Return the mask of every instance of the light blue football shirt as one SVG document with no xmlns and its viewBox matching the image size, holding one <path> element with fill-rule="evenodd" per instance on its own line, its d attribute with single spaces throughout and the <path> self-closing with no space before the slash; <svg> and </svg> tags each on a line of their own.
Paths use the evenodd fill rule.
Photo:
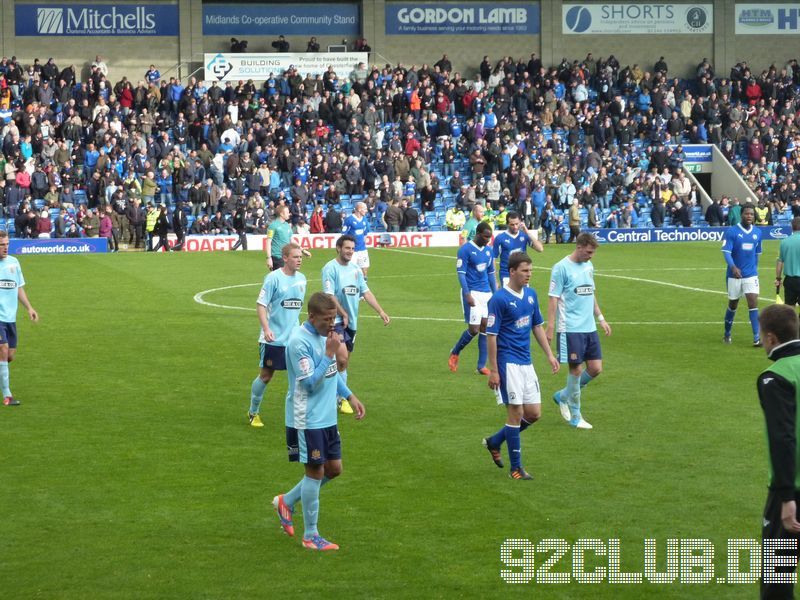
<svg viewBox="0 0 800 600">
<path fill-rule="evenodd" d="M 334 296 L 347 313 L 349 322 L 348 329 L 357 330 L 357 324 L 360 298 L 369 291 L 366 281 L 360 268 L 351 262 L 346 265 L 341 265 L 336 258 L 326 264 L 322 270 L 322 287 L 324 292 Z M 341 315 L 337 314 L 336 323 L 342 323 Z"/>
<path fill-rule="evenodd" d="M 286 361 L 289 386 L 285 403 L 285 425 L 298 429 L 320 429 L 332 426 L 337 424 L 337 389 L 339 377 L 335 358 L 328 358 L 325 354 L 326 337 L 319 335 L 308 321 L 293 330 L 286 347 Z M 324 369 L 324 373 L 311 390 L 306 389 L 303 380 L 311 378 L 318 367 Z"/>
<path fill-rule="evenodd" d="M 271 342 L 266 341 L 263 330 L 260 331 L 259 342 L 275 346 L 286 346 L 292 330 L 299 325 L 299 318 L 304 301 L 306 289 L 306 276 L 297 271 L 293 276 L 286 275 L 282 269 L 277 269 L 266 276 L 258 297 L 257 303 L 267 308 L 270 329 L 275 336 L 275 340 Z"/>
<path fill-rule="evenodd" d="M 18 288 L 24 286 L 25 282 L 19 261 L 14 257 L 9 255 L 4 259 L 0 261 L 0 321 L 8 323 L 15 323 L 18 307 Z"/>
<path fill-rule="evenodd" d="M 589 333 L 597 330 L 594 315 L 594 291 L 593 266 L 591 261 L 579 263 L 573 261 L 567 256 L 552 267 L 549 296 L 558 298 L 558 304 L 556 328 L 556 332 L 579 333 Z M 554 315 L 547 315 L 552 319 Z"/>
</svg>

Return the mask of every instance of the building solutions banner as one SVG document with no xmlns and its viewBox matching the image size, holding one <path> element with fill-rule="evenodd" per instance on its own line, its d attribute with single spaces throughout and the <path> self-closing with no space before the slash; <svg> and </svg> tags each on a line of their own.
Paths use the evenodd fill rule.
<svg viewBox="0 0 800 600">
<path fill-rule="evenodd" d="M 713 34 L 713 4 L 677 4 L 673 3 L 653 4 L 616 3 L 586 4 L 564 3 L 562 7 L 562 30 L 564 34 L 582 34 L 586 35 L 607 34 L 642 34 L 646 35 L 685 34 Z"/>
<path fill-rule="evenodd" d="M 724 233 L 729 227 L 691 227 L 687 228 L 663 228 L 591 229 L 585 230 L 594 235 L 600 243 L 641 243 L 664 242 L 688 242 L 707 241 L 722 242 Z M 762 240 L 780 240 L 791 235 L 791 226 L 757 226 L 762 235 Z"/>
<path fill-rule="evenodd" d="M 540 33 L 540 7 L 538 2 L 516 3 L 482 3 L 476 2 L 453 4 L 391 3 L 387 2 L 385 6 L 385 26 L 387 35 L 451 35 L 455 34 L 490 35 L 531 35 Z"/>
<path fill-rule="evenodd" d="M 794 4 L 777 4 L 760 3 L 756 4 L 735 4 L 735 11 L 736 18 L 735 25 L 735 35 L 769 35 L 780 34 L 784 35 L 791 34 L 795 35 L 800 34 L 800 5 Z"/>
<path fill-rule="evenodd" d="M 347 36 L 358 36 L 360 32 L 360 17 L 358 4 L 203 4 L 203 35 L 250 35 L 275 36 L 279 35 L 318 36 L 324 35 Z"/>
<path fill-rule="evenodd" d="M 262 81 L 268 79 L 270 75 L 279 76 L 290 67 L 295 67 L 302 76 L 321 74 L 327 71 L 330 65 L 339 76 L 347 76 L 360 62 L 367 63 L 369 54 L 364 52 L 338 53 L 286 53 L 264 54 L 243 54 L 229 53 L 205 54 L 205 80 L 234 81 L 251 79 Z"/>
<path fill-rule="evenodd" d="M 177 4 L 102 5 L 96 4 L 26 4 L 16 3 L 15 8 L 15 32 L 17 36 L 179 36 L 179 10 Z"/>
</svg>

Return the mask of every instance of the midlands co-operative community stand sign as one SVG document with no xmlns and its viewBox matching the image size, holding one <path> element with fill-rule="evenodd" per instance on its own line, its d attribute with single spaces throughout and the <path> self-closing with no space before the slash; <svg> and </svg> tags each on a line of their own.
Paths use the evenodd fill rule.
<svg viewBox="0 0 800 600">
<path fill-rule="evenodd" d="M 203 35 L 251 35 L 274 36 L 280 35 L 317 36 L 325 35 L 354 37 L 360 34 L 360 19 L 359 6 L 355 4 L 332 3 L 331 4 L 203 4 Z"/>
<path fill-rule="evenodd" d="M 15 32 L 17 36 L 177 36 L 179 32 L 179 12 L 177 4 L 138 4 L 132 5 L 70 4 L 26 4 L 16 3 L 15 8 Z"/>
<path fill-rule="evenodd" d="M 564 34 L 582 34 L 586 35 L 605 34 L 629 34 L 652 35 L 685 34 L 713 34 L 713 4 L 637 3 L 597 3 L 587 4 L 564 3 L 562 7 L 562 30 Z"/>
<path fill-rule="evenodd" d="M 478 2 L 446 4 L 416 3 L 387 3 L 385 7 L 385 31 L 387 35 L 535 35 L 540 33 L 540 7 L 538 2 L 515 3 L 495 2 Z"/>
</svg>

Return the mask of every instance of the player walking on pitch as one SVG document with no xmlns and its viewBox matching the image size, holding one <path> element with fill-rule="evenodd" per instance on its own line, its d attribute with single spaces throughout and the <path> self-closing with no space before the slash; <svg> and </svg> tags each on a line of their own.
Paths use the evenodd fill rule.
<svg viewBox="0 0 800 600">
<path fill-rule="evenodd" d="M 368 287 L 363 270 L 352 263 L 355 252 L 355 239 L 349 235 L 341 235 L 336 243 L 337 257 L 326 264 L 322 270 L 322 290 L 331 296 L 335 303 L 337 311 L 335 330 L 341 336 L 343 343 L 337 351 L 337 367 L 345 383 L 347 383 L 347 369 L 349 362 L 349 356 L 353 352 L 357 333 L 359 310 L 359 301 L 363 297 L 366 302 L 380 317 L 385 325 L 390 324 L 390 319 Z M 344 399 L 341 404 L 341 412 L 352 415 L 351 408 Z"/>
<path fill-rule="evenodd" d="M 532 260 L 525 253 L 513 253 L 508 261 L 509 277 L 508 283 L 494 294 L 489 302 L 487 332 L 488 340 L 489 387 L 495 391 L 507 408 L 507 420 L 505 426 L 491 436 L 482 440 L 497 466 L 503 468 L 500 450 L 503 443 L 507 443 L 511 468 L 509 476 L 513 479 L 528 480 L 533 478 L 522 465 L 521 454 L 521 433 L 540 418 L 541 399 L 539 381 L 532 363 L 530 337 L 531 331 L 544 352 L 554 375 L 559 371 L 560 365 L 551 350 L 543 328 L 544 319 L 541 314 L 536 292 L 528 286 L 532 271 Z"/>
<path fill-rule="evenodd" d="M 759 283 L 758 274 L 758 262 L 762 249 L 760 230 L 753 226 L 755 215 L 755 207 L 749 203 L 742 208 L 740 223 L 726 229 L 723 238 L 722 252 L 727 264 L 727 280 L 728 306 L 725 313 L 723 343 L 731 344 L 731 332 L 739 299 L 744 295 L 748 305 L 748 313 L 753 335 L 753 347 L 761 346 L 758 312 Z"/>
<path fill-rule="evenodd" d="M 334 328 L 337 309 L 333 297 L 318 291 L 310 299 L 308 305 L 308 320 L 292 332 L 286 350 L 289 389 L 286 398 L 286 412 L 285 417 L 287 445 L 290 460 L 304 465 L 305 475 L 296 486 L 286 493 L 274 497 L 273 502 L 283 529 L 290 537 L 294 535 L 293 514 L 296 503 L 301 501 L 304 523 L 303 547 L 322 551 L 337 550 L 338 546 L 322 537 L 317 530 L 320 487 L 342 472 L 341 444 L 337 423 L 337 395 L 346 398 L 355 411 L 357 420 L 363 419 L 365 412 L 364 406 L 347 387 L 337 370 L 335 356 L 341 342 Z"/>
<path fill-rule="evenodd" d="M 302 265 L 303 255 L 300 246 L 290 242 L 282 247 L 281 267 L 268 274 L 265 278 L 257 300 L 257 313 L 261 325 L 259 338 L 260 360 L 260 372 L 251 385 L 250 407 L 248 413 L 250 425 L 254 427 L 264 427 L 260 417 L 260 407 L 264 393 L 276 370 L 286 370 L 285 346 L 293 329 L 299 325 L 299 318 L 306 291 L 306 277 L 298 271 Z"/>
<path fill-rule="evenodd" d="M 489 371 L 486 367 L 487 354 L 486 329 L 488 313 L 488 303 L 497 286 L 492 249 L 487 247 L 492 237 L 492 229 L 488 223 L 482 222 L 477 225 L 475 238 L 460 247 L 457 256 L 457 273 L 460 286 L 464 316 L 467 327 L 451 351 L 448 363 L 449 370 L 457 372 L 460 352 L 477 336 L 479 348 L 477 367 L 477 371 L 484 375 L 489 375 Z"/>
<path fill-rule="evenodd" d="M 23 304 L 32 322 L 37 322 L 39 318 L 38 314 L 30 303 L 24 290 L 25 282 L 19 261 L 14 257 L 8 255 L 9 245 L 8 233 L 4 230 L 0 230 L 0 388 L 3 398 L 3 406 L 17 406 L 21 403 L 13 397 L 10 388 L 9 363 L 13 361 L 16 353 L 17 345 L 16 316 L 19 302 Z"/>
<path fill-rule="evenodd" d="M 595 237 L 588 233 L 582 233 L 577 236 L 575 250 L 552 267 L 548 307 L 547 340 L 551 341 L 557 331 L 557 353 L 559 361 L 569 365 L 566 387 L 556 392 L 553 397 L 561 412 L 562 417 L 572 426 L 581 429 L 592 429 L 591 425 L 581 415 L 581 390 L 602 372 L 602 356 L 595 318 L 600 324 L 606 336 L 611 336 L 611 328 L 604 318 L 595 296 L 592 259 L 599 245 Z"/>
</svg>

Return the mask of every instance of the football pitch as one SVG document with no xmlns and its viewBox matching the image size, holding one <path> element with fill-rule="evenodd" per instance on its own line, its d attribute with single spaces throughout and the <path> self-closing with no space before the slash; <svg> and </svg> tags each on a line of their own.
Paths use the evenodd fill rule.
<svg viewBox="0 0 800 600">
<path fill-rule="evenodd" d="M 449 351 L 463 330 L 453 249 L 371 250 L 369 285 L 393 321 L 386 328 L 365 303 L 347 382 L 368 409 L 363 422 L 340 414 L 344 474 L 321 490 L 320 533 L 341 546 L 340 552 L 315 554 L 281 533 L 270 500 L 298 482 L 302 469 L 286 460 L 283 418 L 286 376 L 280 372 L 268 387 L 261 410 L 265 428 L 247 426 L 250 383 L 258 371 L 256 298 L 266 267 L 261 252 L 153 255 L 21 256 L 29 297 L 42 318 L 34 325 L 19 311 L 20 350 L 11 368 L 11 386 L 22 407 L 0 407 L 0 598 L 292 598 L 304 596 L 367 598 L 535 597 L 540 598 L 756 598 L 757 584 L 728 584 L 728 539 L 759 539 L 768 470 L 763 419 L 755 392 L 755 376 L 768 364 L 763 349 L 752 348 L 746 305 L 741 302 L 730 347 L 721 343 L 724 308 L 724 262 L 717 243 L 600 246 L 594 260 L 598 300 L 614 334 L 602 339 L 605 372 L 583 391 L 583 413 L 595 430 L 578 431 L 566 426 L 550 396 L 565 384 L 566 370 L 551 376 L 537 346 L 533 356 L 542 387 L 543 418 L 522 435 L 523 461 L 535 481 L 513 481 L 494 465 L 480 441 L 504 424 L 504 412 L 475 368 L 476 342 L 465 349 L 456 375 L 446 368 Z M 711 583 L 688 584 L 691 543 L 687 542 L 672 584 L 609 584 L 610 572 L 645 573 L 644 539 L 655 539 L 658 572 L 666 572 L 668 539 L 701 540 L 714 549 L 713 568 L 694 568 Z M 534 258 L 533 280 L 544 313 L 550 267 L 572 249 L 552 244 Z M 590 539 L 585 570 L 608 569 L 599 585 L 579 584 L 574 574 L 575 542 Z M 760 268 L 763 308 L 771 301 L 777 242 L 766 242 Z M 526 540 L 528 567 L 503 565 L 500 551 L 506 539 Z M 320 270 L 334 252 L 318 251 L 302 265 L 311 293 L 320 289 Z M 609 566 L 615 539 L 620 541 L 620 568 Z M 516 572 L 529 583 L 506 584 L 502 571 Z M 549 573 L 571 580 L 561 584 L 544 583 Z M 741 571 L 750 570 L 743 552 Z"/>
</svg>

